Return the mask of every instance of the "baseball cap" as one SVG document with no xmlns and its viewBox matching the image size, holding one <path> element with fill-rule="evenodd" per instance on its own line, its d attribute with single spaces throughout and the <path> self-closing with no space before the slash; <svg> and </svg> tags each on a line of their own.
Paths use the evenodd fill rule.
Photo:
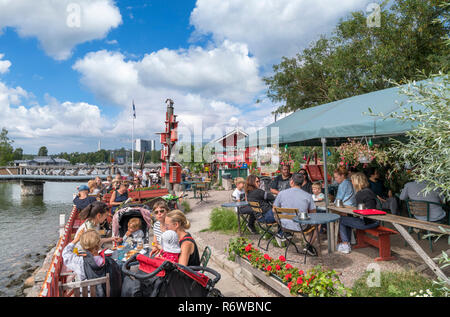
<svg viewBox="0 0 450 317">
<path fill-rule="evenodd" d="M 78 188 L 79 193 L 81 191 L 85 191 L 83 190 L 89 191 L 89 187 L 86 185 L 80 185 Z"/>
</svg>

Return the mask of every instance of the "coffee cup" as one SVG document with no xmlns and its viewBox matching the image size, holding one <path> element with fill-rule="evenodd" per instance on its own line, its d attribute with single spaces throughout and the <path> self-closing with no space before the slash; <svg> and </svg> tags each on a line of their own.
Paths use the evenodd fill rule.
<svg viewBox="0 0 450 317">
<path fill-rule="evenodd" d="M 343 207 L 343 203 L 342 200 L 338 199 L 335 201 L 335 206 L 338 207 Z"/>
</svg>

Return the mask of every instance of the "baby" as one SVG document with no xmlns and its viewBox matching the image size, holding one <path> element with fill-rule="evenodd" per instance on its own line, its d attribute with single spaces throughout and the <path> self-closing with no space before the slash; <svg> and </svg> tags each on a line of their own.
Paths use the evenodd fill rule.
<svg viewBox="0 0 450 317">
<path fill-rule="evenodd" d="M 135 240 L 140 239 L 144 239 L 144 233 L 141 229 L 141 222 L 140 218 L 131 218 L 128 223 L 128 229 L 126 233 L 123 238 L 124 244 L 125 242 L 131 244 L 134 239 Z"/>
<path fill-rule="evenodd" d="M 168 230 L 161 234 L 161 245 L 162 249 L 159 255 L 161 257 L 165 259 L 173 262 L 178 263 L 179 257 L 181 250 L 178 240 L 179 240 L 178 234 L 174 231 L 172 230 Z"/>
</svg>

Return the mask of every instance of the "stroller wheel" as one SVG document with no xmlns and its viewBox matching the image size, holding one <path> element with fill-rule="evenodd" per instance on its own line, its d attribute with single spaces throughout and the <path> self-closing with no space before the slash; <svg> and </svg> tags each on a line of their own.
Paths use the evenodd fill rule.
<svg viewBox="0 0 450 317">
<path fill-rule="evenodd" d="M 223 297 L 222 293 L 218 289 L 214 288 L 212 289 L 208 292 L 207 297 Z"/>
</svg>

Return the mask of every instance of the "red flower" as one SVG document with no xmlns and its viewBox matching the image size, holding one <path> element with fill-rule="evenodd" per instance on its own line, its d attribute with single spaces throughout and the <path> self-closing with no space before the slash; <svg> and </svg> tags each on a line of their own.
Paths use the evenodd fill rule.
<svg viewBox="0 0 450 317">
<path fill-rule="evenodd" d="M 281 255 L 279 258 L 280 261 L 285 262 L 286 260 L 286 258 L 285 257 Z"/>
<path fill-rule="evenodd" d="M 257 256 L 256 261 L 259 261 L 259 257 L 258 258 Z"/>
<path fill-rule="evenodd" d="M 290 280 L 292 278 L 292 274 L 290 273 L 285 275 L 286 280 Z"/>
<path fill-rule="evenodd" d="M 270 266 L 267 266 L 266 270 L 269 271 L 273 270 L 271 269 L 273 268 L 269 265 Z"/>
<path fill-rule="evenodd" d="M 287 286 L 289 289 L 290 291 L 293 283 L 293 282 L 289 282 Z"/>
<path fill-rule="evenodd" d="M 298 273 L 299 275 L 303 275 L 304 273 L 303 269 L 302 271 L 301 269 Z"/>
<path fill-rule="evenodd" d="M 253 245 L 249 244 L 245 247 L 245 251 L 247 252 L 251 251 L 252 247 L 252 246 Z"/>
<path fill-rule="evenodd" d="M 270 260 L 270 256 L 268 254 L 264 254 L 264 258 L 267 260 Z"/>
<path fill-rule="evenodd" d="M 247 256 L 248 260 L 251 260 L 251 256 L 253 255 L 250 254 Z"/>
<path fill-rule="evenodd" d="M 280 270 L 281 268 L 277 263 L 276 266 L 276 270 Z"/>
<path fill-rule="evenodd" d="M 293 265 L 288 264 L 286 264 L 285 268 L 288 269 L 294 268 L 291 266 Z"/>
<path fill-rule="evenodd" d="M 303 284 L 302 276 L 301 278 L 300 276 L 297 280 L 297 284 L 301 285 L 302 284 Z"/>
</svg>

